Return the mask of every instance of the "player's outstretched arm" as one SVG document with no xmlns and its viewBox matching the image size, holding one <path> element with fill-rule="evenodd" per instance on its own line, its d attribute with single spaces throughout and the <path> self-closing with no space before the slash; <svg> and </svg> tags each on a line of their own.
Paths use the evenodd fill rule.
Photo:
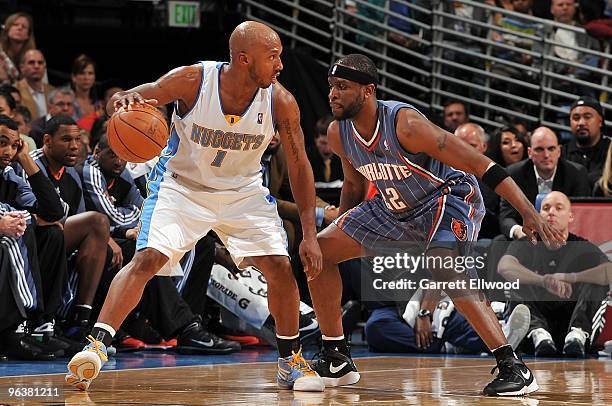
<svg viewBox="0 0 612 406">
<path fill-rule="evenodd" d="M 127 108 L 129 104 L 136 103 L 147 103 L 155 105 L 162 105 L 175 101 L 179 101 L 179 112 L 183 113 L 187 111 L 194 105 L 198 92 L 202 78 L 202 68 L 200 64 L 185 66 L 176 68 L 167 73 L 154 82 L 147 83 L 140 85 L 128 90 L 115 93 L 110 99 L 106 107 L 106 111 L 109 116 L 122 107 Z"/>
<path fill-rule="evenodd" d="M 367 181 L 352 165 L 345 156 L 339 133 L 339 126 L 337 121 L 333 121 L 329 126 L 327 132 L 329 142 L 331 147 L 335 154 L 341 158 L 344 176 L 340 199 L 339 215 L 356 206 L 363 201 L 367 191 Z"/>
<path fill-rule="evenodd" d="M 298 207 L 300 219 L 303 231 L 303 241 L 300 246 L 300 255 L 305 267 L 316 272 L 320 271 L 322 266 L 322 255 L 316 238 L 315 211 L 316 204 L 313 172 L 305 150 L 304 141 L 304 136 L 300 123 L 300 113 L 299 108 L 292 94 L 278 83 L 274 93 L 274 112 L 281 141 L 287 156 L 288 171 L 293 196 Z"/>
<path fill-rule="evenodd" d="M 493 161 L 450 133 L 438 127 L 416 111 L 411 109 L 403 109 L 398 113 L 397 126 L 397 134 L 402 147 L 413 153 L 423 152 L 440 161 L 454 168 L 471 173 L 481 178 L 489 168 L 493 165 Z M 531 203 L 511 177 L 507 177 L 495 187 L 495 192 L 504 198 L 520 213 L 523 220 L 523 230 L 534 244 L 536 240 L 536 233 L 545 243 L 554 244 L 565 240 L 563 234 L 557 230 L 550 227 L 539 215 Z"/>
</svg>

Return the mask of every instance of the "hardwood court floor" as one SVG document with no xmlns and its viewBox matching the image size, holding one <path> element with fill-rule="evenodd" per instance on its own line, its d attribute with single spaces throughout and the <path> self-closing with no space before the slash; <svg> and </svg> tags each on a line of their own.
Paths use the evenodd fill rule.
<svg viewBox="0 0 612 406">
<path fill-rule="evenodd" d="M 407 405 L 612 405 L 612 361 L 600 359 L 576 360 L 529 360 L 541 390 L 530 397 L 518 398 L 489 398 L 480 396 L 479 392 L 491 379 L 490 370 L 494 361 L 490 358 L 418 357 L 393 357 L 360 358 L 355 360 L 363 377 L 357 385 L 341 388 L 329 388 L 323 393 L 301 393 L 278 389 L 273 379 L 275 375 L 275 363 L 269 362 L 136 369 L 102 372 L 88 392 L 81 392 L 63 387 L 63 374 L 0 377 L 0 403 L 21 404 L 45 403 L 50 404 L 184 404 L 242 405 L 263 404 L 269 405 L 374 404 Z M 7 387 L 60 387 L 59 397 L 53 398 L 28 398 L 21 401 L 7 396 Z"/>
</svg>

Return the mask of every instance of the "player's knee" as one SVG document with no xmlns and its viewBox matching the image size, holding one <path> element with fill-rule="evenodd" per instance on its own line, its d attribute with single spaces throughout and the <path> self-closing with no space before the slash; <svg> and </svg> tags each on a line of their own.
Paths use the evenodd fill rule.
<svg viewBox="0 0 612 406">
<path fill-rule="evenodd" d="M 110 232 L 110 223 L 108 217 L 102 213 L 90 212 L 88 224 L 91 228 L 92 232 L 101 238 L 105 238 L 107 240 L 109 236 Z"/>
<path fill-rule="evenodd" d="M 130 272 L 151 278 L 161 270 L 168 260 L 167 257 L 158 251 L 150 248 L 147 248 L 136 253 L 131 262 Z"/>
<path fill-rule="evenodd" d="M 263 272 L 268 284 L 286 284 L 287 280 L 292 280 L 294 277 L 288 257 L 284 256 L 271 256 L 264 258 L 260 261 L 261 272 Z"/>
</svg>

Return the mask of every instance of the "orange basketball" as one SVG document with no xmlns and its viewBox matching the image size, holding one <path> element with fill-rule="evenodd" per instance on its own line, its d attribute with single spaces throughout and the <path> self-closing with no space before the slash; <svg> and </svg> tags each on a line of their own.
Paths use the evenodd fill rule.
<svg viewBox="0 0 612 406">
<path fill-rule="evenodd" d="M 161 112 L 156 108 L 147 104 L 132 104 L 129 110 L 121 110 L 113 114 L 109 120 L 107 130 L 110 147 L 119 157 L 129 162 L 136 163 L 141 163 L 146 162 L 159 155 L 166 145 L 169 136 L 167 124 Z"/>
</svg>

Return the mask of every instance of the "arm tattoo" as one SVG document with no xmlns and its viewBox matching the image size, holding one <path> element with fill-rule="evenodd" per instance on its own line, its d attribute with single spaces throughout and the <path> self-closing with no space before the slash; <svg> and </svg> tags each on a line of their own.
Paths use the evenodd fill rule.
<svg viewBox="0 0 612 406">
<path fill-rule="evenodd" d="M 298 149 L 294 139 L 294 135 L 292 131 L 292 126 L 289 120 L 285 119 L 280 122 L 280 126 L 285 130 L 290 149 L 293 155 L 293 158 L 297 160 L 299 158 Z"/>
<path fill-rule="evenodd" d="M 447 137 L 448 134 L 445 132 L 437 138 L 437 142 L 438 148 L 441 152 L 445 147 L 446 146 L 445 144 Z"/>
</svg>

